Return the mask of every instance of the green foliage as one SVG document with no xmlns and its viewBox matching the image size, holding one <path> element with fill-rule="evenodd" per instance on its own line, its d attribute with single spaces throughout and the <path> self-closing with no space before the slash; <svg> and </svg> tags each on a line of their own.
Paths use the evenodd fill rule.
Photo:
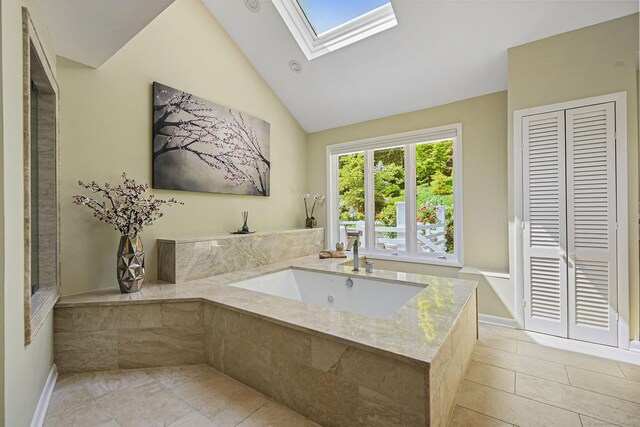
<svg viewBox="0 0 640 427">
<path fill-rule="evenodd" d="M 432 179 L 430 184 L 430 188 L 431 192 L 435 195 L 451 195 L 453 192 L 453 177 L 444 175 L 442 172 L 438 171 L 432 175 Z"/>
<path fill-rule="evenodd" d="M 438 223 L 435 213 L 435 206 L 445 206 L 446 210 L 445 218 L 447 225 L 446 235 L 447 243 L 447 252 L 453 252 L 453 170 L 452 165 L 453 157 L 453 140 L 448 140 L 416 145 L 416 172 L 418 221 L 426 223 Z M 374 156 L 375 172 L 374 176 L 376 224 L 384 226 L 395 226 L 397 223 L 395 203 L 404 201 L 405 193 L 404 170 L 404 151 L 402 147 L 375 151 Z M 355 221 L 364 220 L 364 152 L 341 156 L 339 162 L 339 188 L 340 196 L 339 217 L 341 221 Z"/>
<path fill-rule="evenodd" d="M 339 216 L 341 221 L 364 220 L 364 153 L 357 153 L 355 154 L 340 156 L 339 171 L 339 189 L 340 197 Z M 354 209 L 353 216 L 350 211 L 352 207 Z"/>
<path fill-rule="evenodd" d="M 395 203 L 394 199 L 404 200 L 404 194 L 405 185 L 404 174 L 404 151 L 401 147 L 392 149 L 376 151 L 374 155 L 375 171 L 374 171 L 375 205 L 375 211 L 379 212 L 387 206 Z"/>
<path fill-rule="evenodd" d="M 453 163 L 453 140 L 448 140 L 416 145 L 416 166 L 417 186 L 430 185 L 432 180 L 433 175 L 439 172 L 447 176 L 451 176 Z"/>
</svg>

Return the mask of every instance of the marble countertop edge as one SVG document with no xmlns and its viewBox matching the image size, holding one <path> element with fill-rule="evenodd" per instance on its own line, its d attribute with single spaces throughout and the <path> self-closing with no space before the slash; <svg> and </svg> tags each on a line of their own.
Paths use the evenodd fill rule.
<svg viewBox="0 0 640 427">
<path fill-rule="evenodd" d="M 357 347 L 413 364 L 426 365 L 431 363 L 460 315 L 462 309 L 472 296 L 477 286 L 477 282 L 466 280 L 381 270 L 352 272 L 350 266 L 342 265 L 345 259 L 333 259 L 319 260 L 317 255 L 313 255 L 249 269 L 182 283 L 172 284 L 161 282 L 145 284 L 139 293 L 121 294 L 118 288 L 109 289 L 61 297 L 55 308 L 186 302 L 209 302 L 230 310 L 319 336 L 326 337 Z M 389 282 L 399 282 L 425 288 L 387 319 L 376 319 L 366 316 L 238 288 L 228 285 L 248 279 L 290 268 L 365 278 Z"/>
<path fill-rule="evenodd" d="M 193 243 L 209 241 L 213 240 L 230 239 L 252 237 L 261 237 L 279 234 L 295 234 L 305 232 L 309 233 L 314 232 L 323 231 L 323 228 L 302 228 L 300 229 L 272 230 L 273 231 L 259 231 L 243 234 L 233 234 L 231 230 L 225 234 L 219 234 L 203 237 L 187 237 L 165 238 L 158 238 L 157 242 L 178 244 L 185 243 Z"/>
</svg>

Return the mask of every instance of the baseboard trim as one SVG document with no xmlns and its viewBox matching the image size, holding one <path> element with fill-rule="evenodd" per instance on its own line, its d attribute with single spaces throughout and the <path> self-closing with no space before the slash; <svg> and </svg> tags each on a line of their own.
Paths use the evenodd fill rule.
<svg viewBox="0 0 640 427">
<path fill-rule="evenodd" d="M 517 322 L 513 319 L 495 316 L 484 314 L 478 314 L 478 322 L 482 323 L 500 326 L 516 329 L 517 327 Z"/>
<path fill-rule="evenodd" d="M 43 425 L 50 401 L 58 376 L 57 368 L 54 363 L 48 376 L 41 394 L 31 423 L 31 427 L 42 427 Z"/>
<path fill-rule="evenodd" d="M 631 342 L 630 340 L 629 350 L 635 352 L 639 352 L 640 354 L 640 340 L 632 340 Z"/>
<path fill-rule="evenodd" d="M 499 272 L 485 271 L 481 269 L 474 267 L 465 265 L 459 270 L 459 274 L 479 275 L 487 277 L 491 277 L 510 280 L 510 273 Z"/>
</svg>

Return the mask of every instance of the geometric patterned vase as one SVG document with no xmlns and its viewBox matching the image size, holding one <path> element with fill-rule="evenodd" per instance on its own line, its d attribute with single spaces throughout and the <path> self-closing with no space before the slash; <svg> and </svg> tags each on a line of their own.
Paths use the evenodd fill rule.
<svg viewBox="0 0 640 427">
<path fill-rule="evenodd" d="M 125 236 L 121 236 L 117 254 L 117 276 L 120 289 L 122 293 L 130 293 L 140 291 L 145 277 L 144 260 L 144 251 L 142 242 L 139 236 L 133 237 Z"/>
</svg>

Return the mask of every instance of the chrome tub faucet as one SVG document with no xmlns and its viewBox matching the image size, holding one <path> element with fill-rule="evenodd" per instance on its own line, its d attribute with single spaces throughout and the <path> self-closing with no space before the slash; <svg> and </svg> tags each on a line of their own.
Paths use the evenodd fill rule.
<svg viewBox="0 0 640 427">
<path fill-rule="evenodd" d="M 362 235 L 362 231 L 358 230 L 347 230 L 346 233 L 348 238 L 348 242 L 347 249 L 352 248 L 353 256 L 353 271 L 359 271 L 360 263 L 359 256 L 360 236 Z"/>
</svg>

